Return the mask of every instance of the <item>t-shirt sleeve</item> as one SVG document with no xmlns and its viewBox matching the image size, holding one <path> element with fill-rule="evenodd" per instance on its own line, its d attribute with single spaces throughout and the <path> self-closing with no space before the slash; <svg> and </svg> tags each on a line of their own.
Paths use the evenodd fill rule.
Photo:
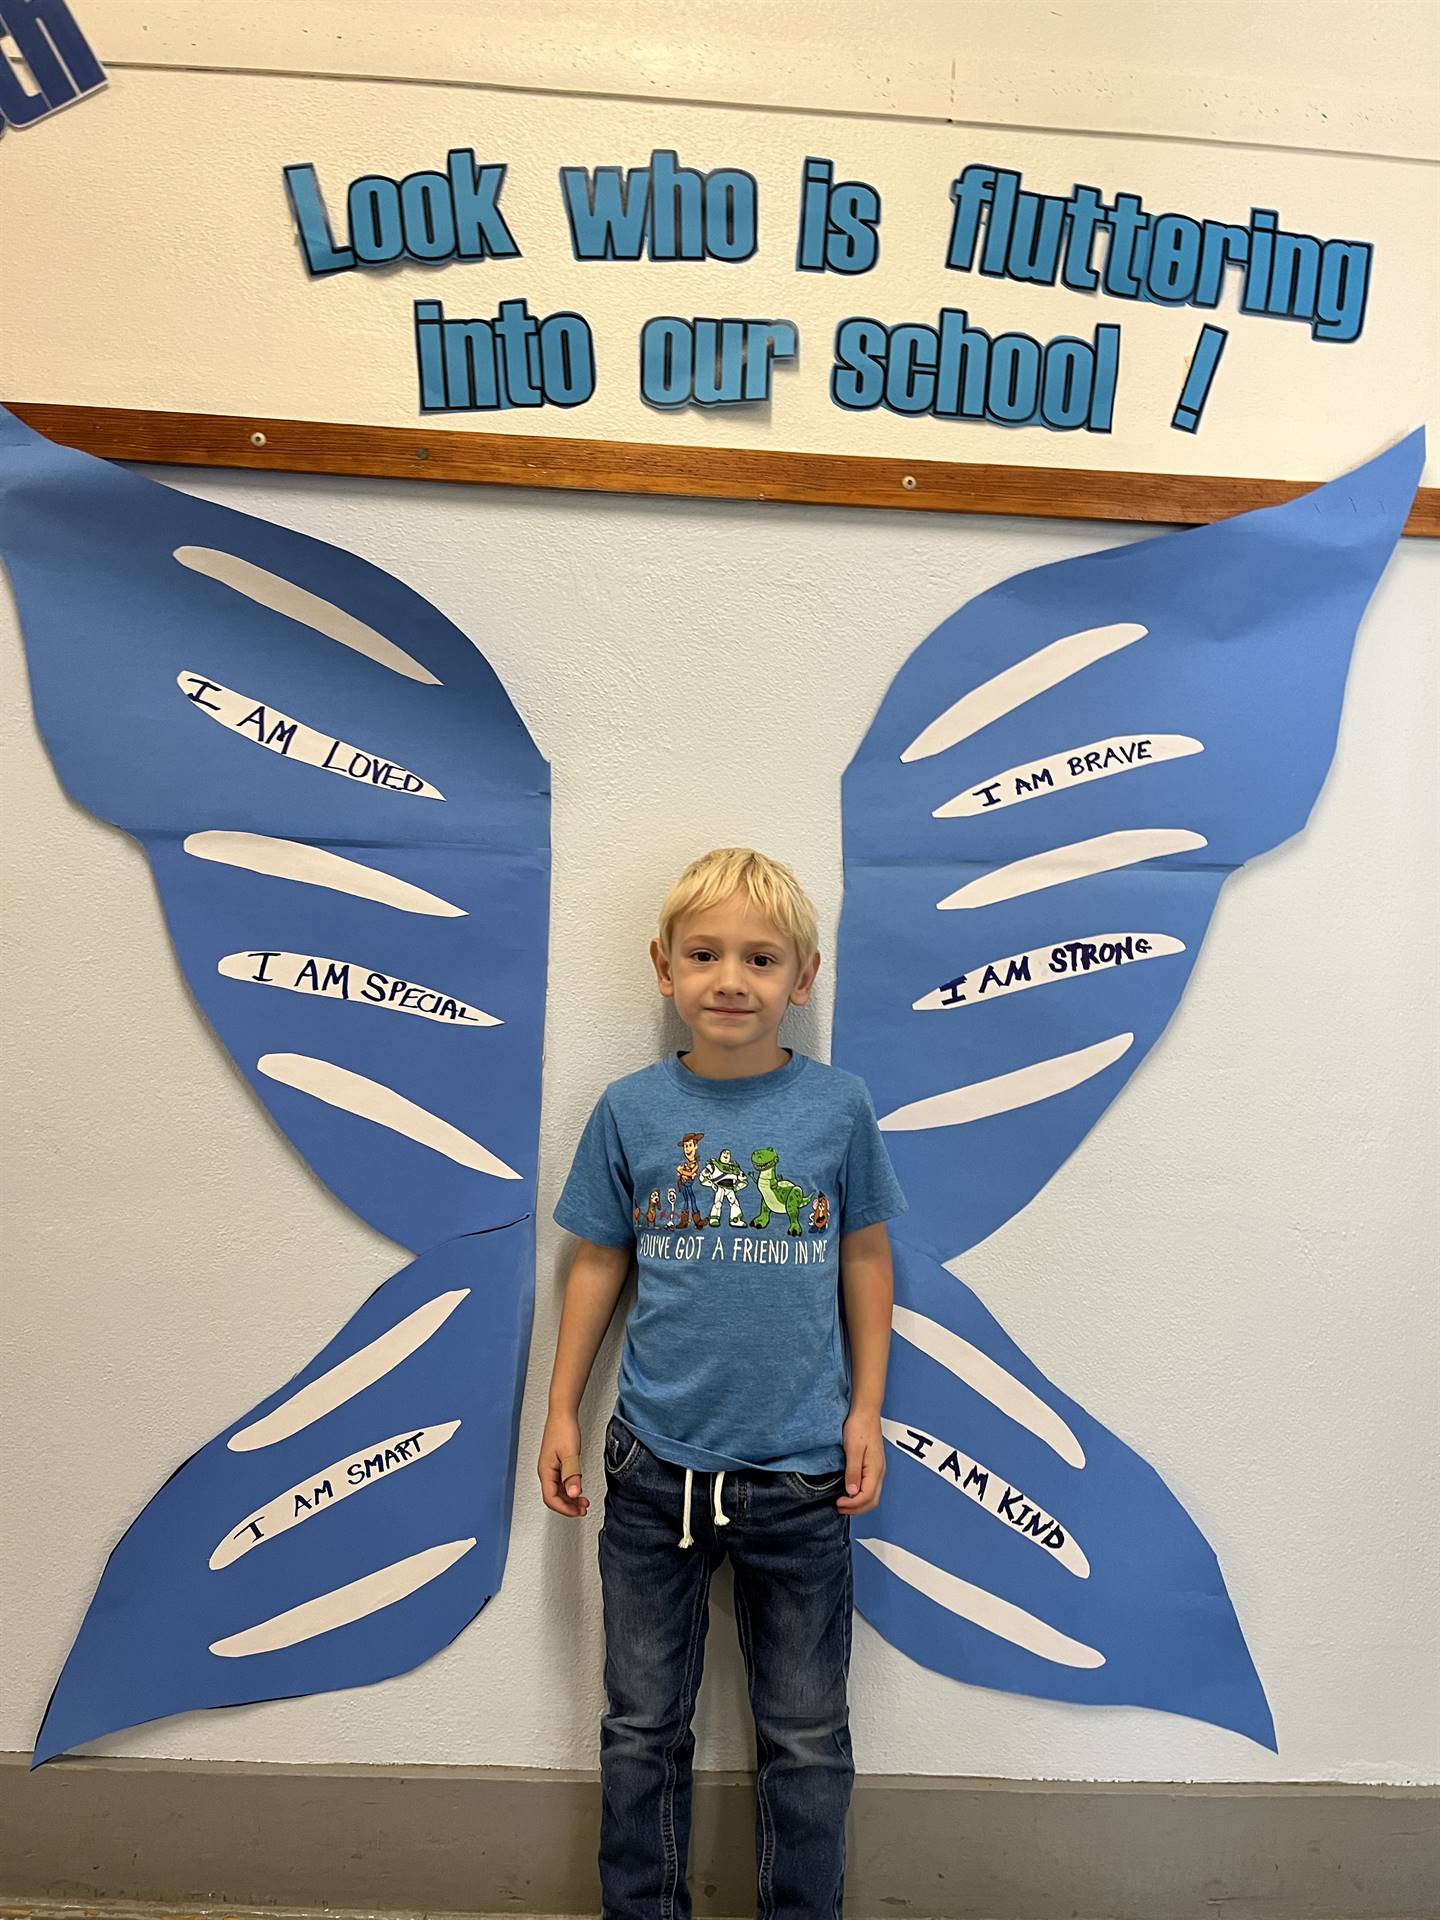
<svg viewBox="0 0 1440 1920">
<path fill-rule="evenodd" d="M 594 1243 L 611 1246 L 624 1246 L 634 1244 L 633 1186 L 623 1144 L 607 1094 L 602 1094 L 585 1126 L 568 1175 L 552 1217 L 565 1230 Z"/>
<path fill-rule="evenodd" d="M 841 1235 L 894 1218 L 908 1210 L 908 1202 L 898 1181 L 881 1134 L 869 1090 L 862 1088 L 862 1098 L 856 1111 L 851 1139 L 844 1166 L 839 1229 Z"/>
</svg>

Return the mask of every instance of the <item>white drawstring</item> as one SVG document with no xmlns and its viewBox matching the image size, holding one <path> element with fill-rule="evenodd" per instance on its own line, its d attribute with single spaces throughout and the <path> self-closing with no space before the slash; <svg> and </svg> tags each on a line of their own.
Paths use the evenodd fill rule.
<svg viewBox="0 0 1440 1920">
<path fill-rule="evenodd" d="M 690 1528 L 691 1499 L 693 1480 L 693 1469 L 686 1468 L 685 1473 L 685 1485 L 683 1529 L 679 1544 L 683 1549 L 694 1544 Z M 717 1528 L 731 1523 L 723 1511 L 721 1501 L 721 1490 L 725 1473 L 721 1471 L 715 1475 L 713 1501 L 713 1522 Z"/>
</svg>

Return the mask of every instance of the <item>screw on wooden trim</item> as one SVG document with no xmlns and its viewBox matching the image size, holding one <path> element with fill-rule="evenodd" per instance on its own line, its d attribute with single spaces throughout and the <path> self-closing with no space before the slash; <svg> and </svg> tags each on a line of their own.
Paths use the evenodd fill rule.
<svg viewBox="0 0 1440 1920">
<path fill-rule="evenodd" d="M 902 480 L 902 487 L 906 490 L 914 490 L 917 485 L 917 481 L 914 475 L 905 475 Z"/>
<path fill-rule="evenodd" d="M 427 448 L 416 449 L 415 456 L 418 460 L 428 460 L 431 451 Z"/>
<path fill-rule="evenodd" d="M 267 437 L 262 431 L 254 431 L 249 436 L 251 445 L 257 448 L 263 448 L 267 443 Z"/>
</svg>

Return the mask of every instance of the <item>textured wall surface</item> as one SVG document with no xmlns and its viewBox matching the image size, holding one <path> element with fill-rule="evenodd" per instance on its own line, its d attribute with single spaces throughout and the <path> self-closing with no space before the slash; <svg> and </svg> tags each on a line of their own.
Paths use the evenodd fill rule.
<svg viewBox="0 0 1440 1920">
<path fill-rule="evenodd" d="M 1214 1729 L 1138 1710 L 1084 1710 L 963 1688 L 915 1666 L 857 1619 L 852 1688 L 862 1772 L 1062 1777 L 1418 1781 L 1440 1778 L 1433 1407 L 1437 1377 L 1434 763 L 1440 551 L 1412 541 L 1395 557 L 1359 639 L 1335 768 L 1306 835 L 1229 883 L 1179 1016 L 1132 1086 L 1034 1206 L 968 1260 L 967 1276 L 1038 1365 L 1153 1462 L 1215 1544 L 1278 1720 L 1278 1759 Z M 701 165 L 743 156 L 787 179 L 797 130 L 869 151 L 1019 157 L 1063 191 L 1074 156 L 1103 155 L 1103 180 L 1211 213 L 1209 182 L 1363 238 L 1434 197 L 1430 0 L 1216 0 L 1163 31 L 1152 0 L 1017 0 L 1002 10 L 918 0 L 903 16 L 861 0 L 744 11 L 563 0 L 483 16 L 465 0 L 319 0 L 257 8 L 248 0 L 85 0 L 83 22 L 113 77 L 109 91 L 5 142 L 6 187 L 28 210 L 0 242 L 0 393 L 161 408 L 412 417 L 394 372 L 415 271 L 304 284 L 276 178 L 280 162 L 314 160 L 327 184 L 451 139 L 511 157 L 524 204 L 523 135 L 564 113 L 588 163 L 630 158 L 658 130 Z M 0 586 L 0 735 L 5 771 L 0 1117 L 6 1200 L 0 1387 L 0 1748 L 26 1748 L 111 1542 L 175 1464 L 312 1354 L 402 1257 L 321 1191 L 219 1052 L 180 977 L 139 849 L 64 800 L 34 733 L 9 596 Z M 1019 569 L 1130 537 L 1125 528 L 180 473 L 161 478 L 344 544 L 411 581 L 480 641 L 555 769 L 554 902 L 541 1202 L 548 1209 L 599 1087 L 677 1041 L 643 951 L 672 872 L 706 845 L 749 841 L 792 861 L 818 902 L 829 960 L 840 892 L 839 777 L 892 672 L 961 600 Z M 533 1479 L 562 1280 L 563 1238 L 542 1216 L 536 1317 L 510 1566 L 502 1593 L 450 1651 L 385 1687 L 179 1720 L 106 1743 L 135 1755 L 592 1767 L 601 1702 L 596 1527 L 547 1513 Z M 1356 380 L 1352 354 L 1273 321 L 1249 330 L 1258 359 L 1231 353 L 1204 436 L 1161 450 L 1177 464 L 1277 472 L 1257 432 L 1290 405 L 1286 470 L 1339 471 L 1411 425 Z M 698 1720 L 700 1766 L 749 1765 L 752 1734 L 723 1575 Z M 1388 326 L 1389 395 L 1434 388 L 1433 306 L 1390 278 L 1398 253 L 1378 262 L 1373 340 Z M 1198 317 L 1112 307 L 1128 328 L 1172 322 L 1174 355 L 1129 391 L 1159 436 Z M 1003 458 L 991 430 L 866 418 L 924 458 Z M 944 222 L 896 199 L 885 220 L 890 258 L 935 263 Z M 618 1322 L 598 1359 L 584 1426 L 593 1495 L 618 1356 Z M 634 315 L 705 306 L 676 267 L 626 281 Z M 493 263 L 434 278 L 452 310 L 475 311 L 510 291 Z M 550 251 L 521 276 L 536 311 L 575 302 L 574 267 Z M 224 393 L 167 343 L 175 318 L 214 330 Z M 744 445 L 763 422 L 665 418 L 665 437 Z M 788 1040 L 825 1055 L 834 982 L 826 971 Z M 1001 294 L 1046 331 L 1057 293 L 987 285 L 987 312 Z M 1306 413 L 1294 382 L 1324 364 L 1332 403 Z M 1079 436 L 1050 436 L 1041 457 L 1086 464 Z M 918 278 L 884 317 L 924 315 Z"/>
<path fill-rule="evenodd" d="M 1038 1364 L 1154 1463 L 1215 1544 L 1277 1717 L 1279 1758 L 1214 1729 L 1143 1711 L 1081 1709 L 968 1689 L 918 1668 L 857 1619 L 851 1691 L 861 1771 L 1047 1777 L 1420 1781 L 1440 1778 L 1433 1407 L 1437 1373 L 1434 770 L 1440 552 L 1404 542 L 1361 629 L 1334 769 L 1306 834 L 1228 884 L 1186 1002 L 1136 1081 L 1033 1207 L 970 1257 L 966 1275 Z M 171 472 L 161 479 L 347 545 L 412 582 L 481 643 L 554 768 L 554 909 L 540 1198 L 548 1210 L 600 1085 L 680 1040 L 654 988 L 644 947 L 672 871 L 707 845 L 747 841 L 792 861 L 817 900 L 829 960 L 840 893 L 838 777 L 890 677 L 918 640 L 965 598 L 1018 569 L 1128 538 L 1126 530 L 962 518 Z M 218 1050 L 180 979 L 139 849 L 71 806 L 57 789 L 31 720 L 9 594 L 0 599 L 0 740 L 6 768 L 2 1125 L 7 1217 L 0 1394 L 4 1423 L 1 1748 L 26 1748 L 110 1543 L 175 1464 L 313 1352 L 402 1257 L 319 1189 Z M 453 1647 L 421 1670 L 379 1688 L 178 1720 L 106 1742 L 108 1752 L 216 1758 L 594 1766 L 602 1650 L 595 1530 L 544 1510 L 533 1477 L 560 1298 L 564 1237 L 542 1217 L 536 1318 L 509 1572 L 502 1592 Z M 749 1765 L 752 1739 L 725 1575 L 717 1583 L 696 1763 Z M 591 1494 L 618 1360 L 618 1321 L 598 1360 L 584 1419 Z M 833 983 L 822 969 L 819 993 L 785 1037 L 824 1056 Z"/>
</svg>

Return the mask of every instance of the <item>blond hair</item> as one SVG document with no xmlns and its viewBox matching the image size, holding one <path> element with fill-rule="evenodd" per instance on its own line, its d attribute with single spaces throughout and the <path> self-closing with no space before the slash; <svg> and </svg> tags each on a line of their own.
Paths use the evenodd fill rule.
<svg viewBox="0 0 1440 1920">
<path fill-rule="evenodd" d="M 791 869 L 752 848 L 715 848 L 690 863 L 670 888 L 660 908 L 658 935 L 660 947 L 668 959 L 674 927 L 681 916 L 705 910 L 740 893 L 791 941 L 802 969 L 817 950 L 818 940 L 816 911 Z"/>
</svg>

